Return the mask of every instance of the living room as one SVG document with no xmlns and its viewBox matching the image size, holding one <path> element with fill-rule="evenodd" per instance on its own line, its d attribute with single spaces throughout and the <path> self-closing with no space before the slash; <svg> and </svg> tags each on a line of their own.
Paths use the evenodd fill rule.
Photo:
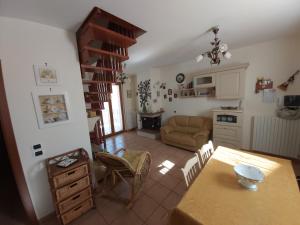
<svg viewBox="0 0 300 225">
<path fill-rule="evenodd" d="M 279 1 L 194 1 L 187 3 L 179 1 L 86 1 L 82 2 L 66 0 L 61 2 L 25 0 L 0 0 L 0 19 L 1 101 L 1 148 L 6 149 L 5 161 L 10 163 L 8 176 L 15 179 L 10 180 L 4 175 L 7 185 L 3 196 L 16 202 L 15 207 L 6 207 L 7 200 L 1 202 L 0 220 L 8 224 L 175 224 L 216 224 L 228 210 L 238 206 L 226 201 L 221 194 L 215 199 L 207 186 L 214 186 L 217 193 L 227 192 L 226 187 L 233 187 L 229 195 L 234 199 L 245 199 L 243 206 L 250 207 L 257 220 L 251 220 L 247 212 L 237 209 L 243 217 L 232 214 L 223 219 L 225 224 L 265 224 L 268 219 L 279 224 L 286 218 L 290 224 L 296 224 L 299 219 L 295 212 L 300 206 L 299 192 L 296 178 L 299 174 L 297 168 L 300 151 L 299 135 L 300 55 L 300 32 L 299 2 L 295 0 Z M 76 191 L 66 198 L 56 199 L 56 184 L 51 180 L 60 167 L 51 167 L 50 161 L 63 161 L 64 153 L 83 148 L 75 154 L 82 154 L 86 164 L 81 164 L 90 189 L 88 193 L 89 206 L 64 202 L 79 195 Z M 229 156 L 232 151 L 236 151 L 238 159 L 259 156 L 261 161 L 272 166 L 280 164 L 271 174 L 258 166 L 264 174 L 265 181 L 259 183 L 257 192 L 246 191 L 239 183 L 234 171 L 236 161 L 232 164 L 223 162 L 218 168 L 226 168 L 221 172 L 215 167 L 221 156 Z M 88 17 L 95 7 L 106 16 L 134 32 L 123 39 L 110 31 L 118 29 L 112 26 L 108 32 L 103 29 L 103 22 L 94 28 L 103 32 L 94 38 L 111 38 L 124 44 L 120 51 L 110 47 L 96 49 L 98 44 L 86 48 L 84 32 L 77 32 L 91 25 Z M 105 159 L 109 153 L 116 160 L 126 160 L 133 166 L 138 158 L 144 160 L 140 176 L 142 183 L 134 197 L 124 202 L 136 186 L 122 181 L 124 177 L 107 169 L 111 161 Z M 197 175 L 192 184 L 186 182 L 183 171 L 188 161 L 194 157 L 198 159 Z M 93 58 L 97 53 L 121 60 L 107 63 L 88 64 L 85 57 Z M 211 139 L 214 150 L 207 163 L 197 152 Z M 112 77 L 113 81 L 90 78 L 99 75 L 100 68 Z M 286 210 L 278 211 L 271 206 L 280 201 L 287 204 Z M 290 192 L 281 191 L 277 199 L 273 198 L 285 182 L 290 185 Z M 56 75 L 54 80 L 41 78 L 42 71 Z M 202 203 L 213 212 L 220 210 L 224 213 L 212 213 L 197 209 Z M 64 169 L 74 175 L 76 162 Z M 131 156 L 128 150 L 137 150 L 141 155 Z M 226 174 L 214 183 L 209 178 Z M 195 209 L 189 208 L 189 201 L 194 201 Z M 169 136 L 173 131 L 174 137 L 164 137 L 164 130 Z M 45 117 L 45 113 L 57 115 L 57 117 Z M 99 84 L 96 89 L 88 89 L 95 83 Z M 280 168 L 287 168 L 285 178 Z M 209 121 L 203 131 L 204 118 Z M 82 46 L 90 55 L 83 54 Z M 198 191 L 201 199 L 193 196 Z M 122 157 L 121 148 L 127 149 Z M 271 214 L 279 215 L 276 221 Z M 150 123 L 143 124 L 143 117 Z M 251 200 L 252 193 L 258 195 Z M 201 196 L 207 190 L 207 197 Z M 64 204 L 67 209 L 58 208 Z M 136 178 L 136 170 L 131 175 Z M 110 64 L 111 68 L 102 69 Z M 274 201 L 264 200 L 268 197 Z M 268 188 L 270 195 L 265 194 Z"/>
</svg>

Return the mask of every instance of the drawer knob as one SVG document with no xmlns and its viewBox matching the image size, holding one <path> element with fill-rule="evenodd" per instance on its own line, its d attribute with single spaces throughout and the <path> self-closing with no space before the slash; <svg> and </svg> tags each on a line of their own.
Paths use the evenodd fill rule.
<svg viewBox="0 0 300 225">
<path fill-rule="evenodd" d="M 83 206 L 78 206 L 80 207 L 74 208 L 74 211 L 80 210 L 79 209 Z"/>
<path fill-rule="evenodd" d="M 67 176 L 74 174 L 75 172 L 76 171 L 72 171 L 66 174 L 69 175 Z"/>
<path fill-rule="evenodd" d="M 74 200 L 78 199 L 81 195 L 80 194 L 78 195 L 73 197 L 72 200 Z"/>
<path fill-rule="evenodd" d="M 78 185 L 78 183 L 73 183 L 75 184 L 70 185 L 70 188 L 72 188 Z"/>
</svg>

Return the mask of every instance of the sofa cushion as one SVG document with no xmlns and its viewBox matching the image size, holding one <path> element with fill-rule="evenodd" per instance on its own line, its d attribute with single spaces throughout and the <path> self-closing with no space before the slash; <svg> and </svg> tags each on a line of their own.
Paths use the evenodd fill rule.
<svg viewBox="0 0 300 225">
<path fill-rule="evenodd" d="M 196 128 L 200 128 L 210 130 L 212 129 L 212 120 L 209 118 L 202 117 L 196 116 L 191 116 L 190 115 L 189 120 L 188 126 L 191 127 Z"/>
<path fill-rule="evenodd" d="M 196 140 L 194 139 L 192 134 L 184 133 L 176 131 L 172 132 L 170 132 L 170 133 L 166 135 L 166 139 L 172 142 L 183 145 L 196 146 Z"/>
<path fill-rule="evenodd" d="M 178 126 L 184 126 L 184 127 L 188 126 L 189 118 L 188 116 L 174 116 L 170 118 L 168 122 L 168 124 L 175 127 Z"/>
</svg>

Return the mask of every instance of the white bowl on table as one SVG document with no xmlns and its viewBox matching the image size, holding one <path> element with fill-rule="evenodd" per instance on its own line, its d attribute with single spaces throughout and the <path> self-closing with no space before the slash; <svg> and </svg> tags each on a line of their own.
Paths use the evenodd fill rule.
<svg viewBox="0 0 300 225">
<path fill-rule="evenodd" d="M 257 189 L 257 183 L 259 183 L 263 181 L 264 179 L 264 175 L 261 170 L 255 167 L 243 164 L 239 164 L 234 167 L 235 174 L 236 174 L 238 178 L 238 182 L 244 187 L 247 189 L 254 191 L 258 190 Z"/>
</svg>

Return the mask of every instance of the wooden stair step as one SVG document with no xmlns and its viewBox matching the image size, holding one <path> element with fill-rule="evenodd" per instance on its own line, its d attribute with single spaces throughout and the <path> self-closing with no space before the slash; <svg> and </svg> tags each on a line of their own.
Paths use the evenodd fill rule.
<svg viewBox="0 0 300 225">
<path fill-rule="evenodd" d="M 95 109 L 97 108 L 93 109 L 87 109 L 85 110 L 89 112 L 92 111 L 101 111 L 101 109 L 99 108 Z"/>
<path fill-rule="evenodd" d="M 80 39 L 79 42 L 81 47 L 85 46 L 90 42 L 93 40 L 101 40 L 105 42 L 115 44 L 120 46 L 121 47 L 127 48 L 137 43 L 135 42 L 138 42 L 134 39 L 121 34 L 91 22 L 90 22 L 86 24 L 85 25 L 80 33 L 78 34 Z M 89 36 L 82 39 L 80 37 L 85 35 Z"/>
<path fill-rule="evenodd" d="M 97 72 L 97 71 L 101 72 L 105 71 L 112 72 L 120 73 L 123 71 L 120 69 L 117 70 L 117 69 L 102 67 L 93 66 L 84 64 L 81 64 L 81 69 L 85 72 Z"/>
<path fill-rule="evenodd" d="M 90 80 L 83 80 L 82 83 L 85 84 L 101 84 L 103 83 L 112 84 L 116 82 L 108 81 L 104 81 Z"/>
<path fill-rule="evenodd" d="M 100 92 L 84 92 L 84 94 L 89 95 L 93 95 L 106 94 L 112 94 L 109 92 L 104 92 L 98 91 Z"/>
<path fill-rule="evenodd" d="M 81 51 L 82 51 L 82 59 L 83 61 L 87 61 L 89 60 L 85 57 L 99 56 L 112 57 L 116 59 L 121 62 L 128 60 L 129 58 L 128 56 L 122 55 L 117 53 L 104 50 L 87 46 L 84 46 Z"/>
</svg>

